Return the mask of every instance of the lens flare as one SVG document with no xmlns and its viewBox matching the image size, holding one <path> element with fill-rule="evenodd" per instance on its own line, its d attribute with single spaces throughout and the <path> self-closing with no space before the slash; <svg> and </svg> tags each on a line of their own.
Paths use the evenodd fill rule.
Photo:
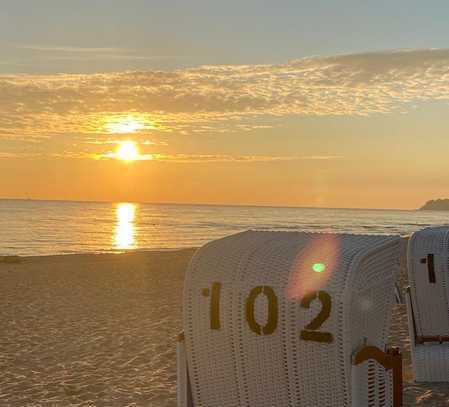
<svg viewBox="0 0 449 407">
<path fill-rule="evenodd" d="M 321 263 L 314 263 L 312 267 L 313 271 L 317 272 L 318 273 L 324 272 L 326 269 L 326 268 L 325 264 Z"/>
<path fill-rule="evenodd" d="M 317 235 L 311 238 L 304 250 L 302 250 L 296 259 L 294 268 L 291 273 L 288 285 L 286 291 L 288 298 L 299 300 L 307 294 L 314 291 L 319 291 L 326 283 L 337 266 L 340 258 L 340 244 L 337 236 L 330 234 Z"/>
</svg>

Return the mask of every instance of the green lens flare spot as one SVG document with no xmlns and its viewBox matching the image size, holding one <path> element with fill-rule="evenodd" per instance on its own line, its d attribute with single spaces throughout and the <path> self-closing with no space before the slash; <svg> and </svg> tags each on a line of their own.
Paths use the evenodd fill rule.
<svg viewBox="0 0 449 407">
<path fill-rule="evenodd" d="M 314 271 L 318 273 L 324 272 L 326 268 L 325 264 L 321 263 L 314 263 L 312 267 L 313 271 Z"/>
</svg>

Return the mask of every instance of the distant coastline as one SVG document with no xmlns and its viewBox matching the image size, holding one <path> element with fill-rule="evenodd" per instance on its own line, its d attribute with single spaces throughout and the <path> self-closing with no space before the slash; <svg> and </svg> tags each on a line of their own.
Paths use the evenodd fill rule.
<svg viewBox="0 0 449 407">
<path fill-rule="evenodd" d="M 423 210 L 444 211 L 449 211 L 449 199 L 438 199 L 434 200 L 430 200 L 425 203 L 419 210 Z"/>
</svg>

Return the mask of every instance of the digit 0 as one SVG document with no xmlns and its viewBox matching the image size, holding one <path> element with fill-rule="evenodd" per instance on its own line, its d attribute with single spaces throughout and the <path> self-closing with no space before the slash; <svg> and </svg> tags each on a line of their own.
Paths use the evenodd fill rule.
<svg viewBox="0 0 449 407">
<path fill-rule="evenodd" d="M 278 321 L 278 300 L 272 288 L 268 286 L 257 286 L 251 290 L 246 302 L 246 319 L 251 330 L 259 335 L 269 335 L 273 333 L 277 327 Z M 254 313 L 255 311 L 255 302 L 258 296 L 263 293 L 267 297 L 268 303 L 268 316 L 266 324 L 262 326 L 256 321 Z"/>
</svg>

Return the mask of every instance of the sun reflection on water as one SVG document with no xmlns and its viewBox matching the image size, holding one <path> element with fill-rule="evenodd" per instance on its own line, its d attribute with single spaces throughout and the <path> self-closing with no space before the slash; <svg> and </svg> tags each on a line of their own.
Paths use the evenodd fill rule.
<svg viewBox="0 0 449 407">
<path fill-rule="evenodd" d="M 114 247 L 121 250 L 130 249 L 136 248 L 135 227 L 135 218 L 137 207 L 137 205 L 132 203 L 118 203 L 116 207 L 116 222 L 114 240 Z"/>
</svg>

